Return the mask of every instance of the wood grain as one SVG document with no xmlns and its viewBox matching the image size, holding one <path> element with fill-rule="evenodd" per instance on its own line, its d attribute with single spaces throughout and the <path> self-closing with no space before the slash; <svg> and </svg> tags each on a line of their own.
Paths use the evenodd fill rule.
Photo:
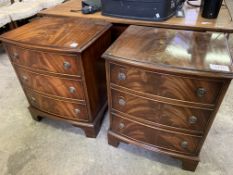
<svg viewBox="0 0 233 175">
<path fill-rule="evenodd" d="M 121 142 L 137 145 L 149 150 L 169 155 L 182 161 L 182 168 L 186 170 L 195 171 L 198 164 L 200 151 L 203 145 L 227 90 L 233 77 L 232 64 L 232 59 L 229 55 L 228 47 L 225 36 L 221 34 L 207 33 L 201 33 L 176 30 L 156 29 L 151 27 L 133 26 L 129 26 L 108 50 L 104 53 L 103 57 L 106 58 L 107 82 L 110 113 L 110 127 L 108 133 L 108 143 L 116 148 Z M 210 63 L 225 68 L 225 70 L 211 70 Z M 172 45 L 173 49 L 169 49 Z"/>
<path fill-rule="evenodd" d="M 161 147 L 164 149 L 168 149 L 168 150 L 181 153 L 186 154 L 196 155 L 198 145 L 201 138 L 201 137 L 194 136 L 181 134 L 177 133 L 172 133 L 165 131 L 153 128 L 151 128 L 124 118 L 115 115 L 111 115 L 113 116 L 113 122 L 110 129 L 115 132 L 130 138 L 133 139 L 137 140 L 137 141 L 151 144 L 156 147 Z M 188 142 L 188 144 L 186 148 L 182 148 L 181 144 L 182 144 L 183 140 Z M 123 124 L 124 126 L 122 129 L 119 124 Z"/>
<path fill-rule="evenodd" d="M 106 31 L 111 27 L 111 24 L 107 23 L 103 21 L 78 19 L 70 18 L 52 18 L 46 17 L 39 19 L 35 20 L 28 24 L 9 32 L 5 33 L 1 36 L 0 35 L 0 40 L 10 43 L 19 45 L 23 47 L 35 48 L 39 48 L 43 50 L 47 50 L 51 51 L 75 53 L 83 51 L 95 41 Z"/>
<path fill-rule="evenodd" d="M 50 76 L 45 74 L 41 74 L 34 72 L 29 71 L 21 68 L 15 67 L 15 68 L 18 73 L 19 78 L 21 81 L 23 86 L 24 86 L 33 90 L 50 95 L 80 100 L 85 100 L 84 92 L 83 88 L 83 84 L 80 80 L 66 79 L 58 77 Z M 70 88 L 74 88 L 74 92 L 70 92 Z"/>
<path fill-rule="evenodd" d="M 61 16 L 81 18 L 88 19 L 94 19 L 106 21 L 113 23 L 122 24 L 130 24 L 137 25 L 152 26 L 162 28 L 170 28 L 179 29 L 192 30 L 211 31 L 226 32 L 233 33 L 233 22 L 229 13 L 228 9 L 224 6 L 222 6 L 217 19 L 206 19 L 201 16 L 201 13 L 199 8 L 192 7 L 186 4 L 185 3 L 184 9 L 185 17 L 183 18 L 172 17 L 172 18 L 166 21 L 158 22 L 152 21 L 138 20 L 134 20 L 122 18 L 118 18 L 105 16 L 101 15 L 101 12 L 96 12 L 98 13 L 86 15 L 81 12 L 71 12 L 70 10 L 81 10 L 81 0 L 71 0 L 63 4 L 45 10 L 40 12 L 39 15 L 46 16 Z"/>
<path fill-rule="evenodd" d="M 115 59 L 119 62 L 121 57 L 123 62 L 135 62 L 133 63 L 140 62 L 140 65 L 145 65 L 145 67 L 153 67 L 157 69 L 170 70 L 174 72 L 180 72 L 190 74 L 201 73 L 207 76 L 215 76 L 216 78 L 222 76 L 231 76 L 233 71 L 232 60 L 230 55 L 226 38 L 222 33 L 209 33 L 186 31 L 179 31 L 168 29 L 160 29 L 151 27 L 135 26 L 129 26 L 126 30 L 118 39 L 105 53 L 107 55 L 113 59 Z M 221 65 L 226 67 L 226 71 L 216 70 L 211 68 L 211 65 Z"/>
<path fill-rule="evenodd" d="M 76 55 L 67 54 L 67 55 L 48 52 L 44 52 L 36 50 L 31 50 L 11 45 L 6 45 L 6 49 L 7 49 L 10 56 L 12 62 L 17 65 L 19 66 L 23 66 L 24 68 L 36 71 L 40 71 L 47 72 L 62 74 L 75 76 L 80 77 L 81 75 L 81 67 L 80 56 Z M 67 68 L 64 67 L 64 63 L 67 63 L 71 65 Z"/>
<path fill-rule="evenodd" d="M 88 98 L 90 103 L 90 106 L 91 116 L 95 117 L 104 104 L 106 103 L 107 99 L 106 75 L 105 68 L 105 60 L 101 58 L 101 56 L 104 52 L 111 44 L 111 32 L 112 31 L 108 30 L 96 41 L 91 45 L 93 46 L 85 50 L 82 54 L 82 60 L 83 68 L 85 76 L 85 82 L 87 93 Z M 96 88 L 92 88 L 95 87 L 96 85 Z"/>
<path fill-rule="evenodd" d="M 106 22 L 69 18 L 52 18 L 46 17 L 35 21 L 0 36 L 0 41 L 1 39 L 9 55 L 14 68 L 30 104 L 29 109 L 34 120 L 39 121 L 43 116 L 68 122 L 75 126 L 81 127 L 84 131 L 87 137 L 95 138 L 98 134 L 107 105 L 106 100 L 106 85 L 104 61 L 101 56 L 111 43 L 111 24 Z"/>
<path fill-rule="evenodd" d="M 186 101 L 202 103 L 215 104 L 223 83 L 221 80 L 219 81 L 203 79 L 196 79 L 192 77 L 185 77 L 175 76 L 171 74 L 163 74 L 155 72 L 147 71 L 137 68 L 123 65 L 119 66 L 115 64 L 111 64 L 110 67 L 110 79 L 111 83 L 121 86 L 125 87 L 128 89 L 146 93 L 179 100 Z M 206 90 L 206 94 L 202 97 L 198 97 L 197 92 L 198 88 L 203 88 Z M 126 80 L 119 80 L 118 75 L 123 72 L 126 76 Z"/>
<path fill-rule="evenodd" d="M 128 93 L 125 93 L 118 90 L 112 89 L 111 94 L 112 111 L 115 113 L 118 111 L 124 113 L 120 115 L 127 114 L 123 117 L 128 117 L 141 122 L 144 123 L 150 124 L 161 127 L 165 127 L 166 129 L 179 130 L 183 132 L 192 132 L 198 134 L 203 134 L 205 131 L 208 122 L 211 115 L 212 110 L 203 110 L 191 108 L 180 107 L 176 105 L 171 105 L 159 102 L 139 96 Z M 190 123 L 191 117 L 195 117 L 196 119 L 195 123 Z M 120 104 L 120 99 L 125 101 L 124 105 Z"/>
<path fill-rule="evenodd" d="M 30 90 L 26 90 L 26 93 L 28 98 L 31 105 L 40 110 L 51 114 L 57 115 L 60 117 L 71 120 L 75 120 L 87 122 L 89 119 L 87 111 L 86 105 L 76 103 L 72 103 L 69 101 L 65 101 L 59 100 L 46 96 L 34 92 Z"/>
</svg>

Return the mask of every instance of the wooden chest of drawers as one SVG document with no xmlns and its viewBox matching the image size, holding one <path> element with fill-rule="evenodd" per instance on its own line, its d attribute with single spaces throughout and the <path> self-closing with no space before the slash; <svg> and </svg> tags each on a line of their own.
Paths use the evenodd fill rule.
<svg viewBox="0 0 233 175">
<path fill-rule="evenodd" d="M 95 137 L 98 133 L 105 110 L 107 106 L 107 100 L 105 70 L 104 60 L 100 58 L 101 54 L 108 48 L 111 43 L 111 31 L 110 33 L 111 24 L 98 21 L 80 19 L 64 18 L 42 18 L 13 31 L 7 33 L 1 36 L 4 45 L 30 104 L 29 110 L 35 120 L 39 120 L 43 117 L 51 117 L 67 121 L 76 126 L 80 127 L 84 130 L 87 137 Z"/>
<path fill-rule="evenodd" d="M 110 127 L 108 133 L 108 140 L 109 144 L 117 147 L 120 142 L 132 143 L 150 150 L 160 152 L 182 160 L 183 169 L 194 171 L 198 165 L 199 159 L 199 153 L 228 87 L 233 75 L 232 61 L 228 49 L 226 40 L 223 34 L 209 33 L 202 33 L 187 31 L 180 31 L 151 28 L 153 27 L 130 26 L 104 54 L 103 56 L 106 60 L 106 66 L 108 90 L 110 114 Z"/>
</svg>

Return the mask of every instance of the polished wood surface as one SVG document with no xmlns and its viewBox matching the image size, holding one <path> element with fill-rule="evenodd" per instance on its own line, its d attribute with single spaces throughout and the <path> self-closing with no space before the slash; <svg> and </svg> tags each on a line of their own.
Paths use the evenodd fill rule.
<svg viewBox="0 0 233 175">
<path fill-rule="evenodd" d="M 211 33 L 202 33 L 178 30 L 156 29 L 152 27 L 130 26 L 124 32 L 111 46 L 103 55 L 106 60 L 106 67 L 108 94 L 109 98 L 110 126 L 108 133 L 108 143 L 116 147 L 122 142 L 133 144 L 154 151 L 166 154 L 179 159 L 182 161 L 182 168 L 186 170 L 195 171 L 199 161 L 199 154 L 229 85 L 233 77 L 232 66 L 232 62 L 227 45 L 225 36 L 221 34 Z M 212 70 L 211 64 L 225 69 L 221 70 Z"/>
<path fill-rule="evenodd" d="M 15 69 L 18 73 L 18 76 L 22 84 L 26 87 L 45 94 L 50 95 L 62 97 L 66 98 L 70 98 L 84 101 L 85 98 L 83 84 L 81 80 L 77 79 L 76 80 L 70 79 L 66 79 L 58 77 L 43 74 L 39 74 L 35 72 L 30 71 L 23 69 L 21 69 L 16 66 L 15 65 Z"/>
<path fill-rule="evenodd" d="M 166 21 L 159 22 L 155 22 L 139 20 L 135 20 L 119 18 L 104 16 L 99 12 L 93 14 L 85 15 L 80 12 L 71 12 L 70 10 L 81 10 L 81 0 L 71 0 L 62 4 L 46 10 L 40 12 L 39 15 L 54 16 L 80 17 L 88 19 L 98 19 L 106 21 L 113 23 L 126 24 L 132 24 L 137 25 L 152 26 L 165 28 L 186 29 L 192 30 L 213 31 L 217 31 L 233 33 L 233 22 L 230 14 L 226 6 L 222 6 L 219 15 L 217 19 L 206 19 L 201 17 L 201 13 L 199 8 L 195 8 L 185 4 L 184 8 L 185 16 L 184 18 L 180 18 L 174 17 Z"/>
<path fill-rule="evenodd" d="M 164 103 L 141 96 L 136 95 L 132 93 L 128 93 L 123 91 L 112 89 L 111 92 L 111 96 L 112 110 L 114 110 L 114 113 L 118 113 L 129 118 L 133 119 L 146 124 L 150 124 L 164 128 L 168 129 L 172 129 L 184 132 L 191 133 L 202 134 L 205 132 L 206 126 L 208 122 L 211 115 L 212 110 L 208 110 L 198 109 L 190 107 L 183 107 L 176 104 L 172 104 L 172 105 Z M 196 117 L 196 121 L 192 121 L 192 117 Z M 124 102 L 124 104 L 121 104 L 122 99 Z"/>
<path fill-rule="evenodd" d="M 76 76 L 80 77 L 81 75 L 81 62 L 79 56 L 72 54 L 63 54 L 51 53 L 35 50 L 31 50 L 19 47 L 17 47 L 13 45 L 7 45 L 5 46 L 8 51 L 10 58 L 12 62 L 13 63 L 18 66 L 24 67 L 27 69 L 45 72 L 50 72 L 60 74 L 66 74 L 70 76 Z M 63 67 L 66 63 L 67 67 Z"/>
<path fill-rule="evenodd" d="M 30 104 L 36 108 L 40 109 L 42 111 L 52 114 L 57 115 L 62 118 L 66 118 L 66 119 L 82 121 L 87 122 L 89 121 L 87 109 L 86 105 L 76 103 L 69 101 L 60 100 L 49 97 L 26 89 L 26 92 L 30 102 Z"/>
<path fill-rule="evenodd" d="M 84 50 L 89 46 L 105 32 L 111 27 L 111 24 L 98 20 L 79 20 L 71 18 L 53 18 L 45 17 L 32 22 L 17 29 L 6 33 L 2 35 L 1 40 L 10 43 L 17 43 L 18 45 L 27 46 L 31 48 L 38 48 L 53 51 L 59 51 L 63 52 L 67 51 L 72 53 L 73 52 L 80 52 Z"/>
<path fill-rule="evenodd" d="M 101 57 L 101 56 L 107 49 L 111 44 L 112 43 L 111 36 L 111 31 L 110 29 L 102 35 L 96 42 L 91 45 L 93 46 L 89 48 L 84 51 L 82 55 L 82 60 L 83 68 L 84 72 L 85 84 L 87 91 L 87 95 L 90 102 L 90 111 L 92 116 L 96 116 L 99 112 L 107 100 L 106 76 L 105 69 L 105 60 L 99 57 Z"/>
<path fill-rule="evenodd" d="M 133 139 L 143 142 L 147 144 L 151 144 L 157 147 L 175 152 L 177 152 L 187 154 L 196 154 L 199 142 L 200 142 L 201 137 L 197 136 L 188 135 L 180 134 L 181 133 L 168 132 L 168 131 L 150 127 L 143 125 L 140 123 L 135 122 L 128 119 L 124 119 L 113 114 L 113 118 L 111 127 L 110 128 L 112 131 Z M 188 146 L 182 147 L 182 142 L 186 142 L 184 141 L 188 142 Z"/>
<path fill-rule="evenodd" d="M 111 73 L 110 78 L 111 83 L 133 90 L 138 91 L 142 93 L 148 94 L 152 94 L 158 96 L 185 101 L 196 103 L 215 104 L 223 83 L 222 81 L 211 80 L 189 77 L 184 77 L 166 74 L 163 74 L 155 72 L 147 71 L 133 67 L 127 66 L 119 66 L 111 63 L 110 68 Z M 197 93 L 199 88 L 204 88 L 206 92 L 202 97 L 199 97 Z M 122 80 L 117 77 L 122 74 L 126 75 L 125 80 Z M 126 56 L 129 52 L 125 52 Z M 142 56 L 143 59 L 147 57 Z M 141 58 L 141 63 L 143 60 Z"/>
<path fill-rule="evenodd" d="M 107 96 L 104 59 L 101 59 L 101 55 L 109 46 L 112 40 L 110 28 L 111 24 L 101 21 L 87 21 L 83 19 L 61 18 L 52 18 L 46 17 L 37 20 L 13 31 L 8 32 L 0 37 L 9 55 L 10 59 L 30 104 L 29 109 L 33 119 L 38 120 L 44 117 L 48 117 L 57 119 L 68 122 L 83 129 L 87 137 L 96 137 L 100 129 L 101 124 L 107 105 Z"/>
<path fill-rule="evenodd" d="M 174 30 L 167 29 L 161 30 L 157 28 L 150 27 L 136 26 L 132 26 L 125 31 L 117 41 L 117 44 L 113 44 L 110 48 L 106 53 L 112 57 L 112 58 L 117 57 L 116 59 L 120 58 L 131 61 L 138 62 L 142 64 L 158 67 L 174 70 L 174 72 L 180 71 L 195 74 L 195 72 L 206 74 L 218 77 L 221 76 L 232 76 L 233 68 L 232 61 L 225 36 L 221 33 L 207 33 L 186 31 L 182 31 L 178 32 Z M 211 69 L 211 64 L 218 65 L 222 65 L 227 67 L 230 70 L 221 72 Z"/>
</svg>

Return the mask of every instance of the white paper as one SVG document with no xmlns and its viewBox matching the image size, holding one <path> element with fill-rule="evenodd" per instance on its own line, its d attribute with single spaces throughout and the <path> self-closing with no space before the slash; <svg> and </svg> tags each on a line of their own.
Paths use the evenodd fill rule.
<svg viewBox="0 0 233 175">
<path fill-rule="evenodd" d="M 229 72 L 230 70 L 228 66 L 224 65 L 222 65 L 210 64 L 210 69 L 218 71 L 225 71 Z"/>
</svg>

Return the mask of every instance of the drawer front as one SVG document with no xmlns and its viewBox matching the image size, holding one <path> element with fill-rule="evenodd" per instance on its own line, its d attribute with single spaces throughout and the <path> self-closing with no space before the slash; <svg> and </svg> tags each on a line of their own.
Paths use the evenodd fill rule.
<svg viewBox="0 0 233 175">
<path fill-rule="evenodd" d="M 111 90 L 112 100 L 112 108 L 119 111 L 129 115 L 140 120 L 144 120 L 159 124 L 177 128 L 182 129 L 190 130 L 203 133 L 205 129 L 211 114 L 211 111 L 201 110 L 197 109 L 187 108 L 177 106 L 158 102 L 141 97 L 136 96 L 132 94 L 127 94 L 120 91 L 115 90 Z"/>
<path fill-rule="evenodd" d="M 21 81 L 23 86 L 39 92 L 62 97 L 76 99 L 80 100 L 84 100 L 84 92 L 82 84 L 82 82 L 77 80 L 78 81 L 74 80 L 60 78 L 42 74 L 37 73 L 25 70 L 26 69 L 15 68 L 18 73 L 19 78 Z"/>
<path fill-rule="evenodd" d="M 114 64 L 110 64 L 110 79 L 111 83 L 128 88 L 129 89 L 137 91 L 165 97 L 185 101 L 202 103 L 211 104 L 215 104 L 219 93 L 224 82 L 208 81 L 206 80 L 190 79 L 186 77 L 181 77 L 164 74 L 160 74 L 152 72 L 145 71 L 137 68 L 124 66 L 119 66 Z"/>
<path fill-rule="evenodd" d="M 81 62 L 78 56 L 62 55 L 53 53 L 49 53 L 36 51 L 24 49 L 17 47 L 9 45 L 6 46 L 6 47 L 10 56 L 11 61 L 16 64 L 19 65 L 27 67 L 29 69 L 44 71 L 52 72 L 55 73 L 68 74 L 70 75 L 81 76 Z"/>
<path fill-rule="evenodd" d="M 154 128 L 151 128 L 145 125 L 130 121 L 114 115 L 112 115 L 112 120 L 111 129 L 112 131 L 125 136 L 132 139 L 161 148 L 176 152 L 193 155 L 196 155 L 197 153 L 198 146 L 201 140 L 201 137 L 197 137 L 189 135 L 168 132 L 163 130 L 158 130 Z"/>
<path fill-rule="evenodd" d="M 28 97 L 30 104 L 36 108 L 42 111 L 47 112 L 51 114 L 57 115 L 60 117 L 72 120 L 88 121 L 88 114 L 86 105 L 78 104 L 65 101 L 63 101 L 52 98 L 27 90 L 26 89 L 26 93 Z"/>
</svg>

